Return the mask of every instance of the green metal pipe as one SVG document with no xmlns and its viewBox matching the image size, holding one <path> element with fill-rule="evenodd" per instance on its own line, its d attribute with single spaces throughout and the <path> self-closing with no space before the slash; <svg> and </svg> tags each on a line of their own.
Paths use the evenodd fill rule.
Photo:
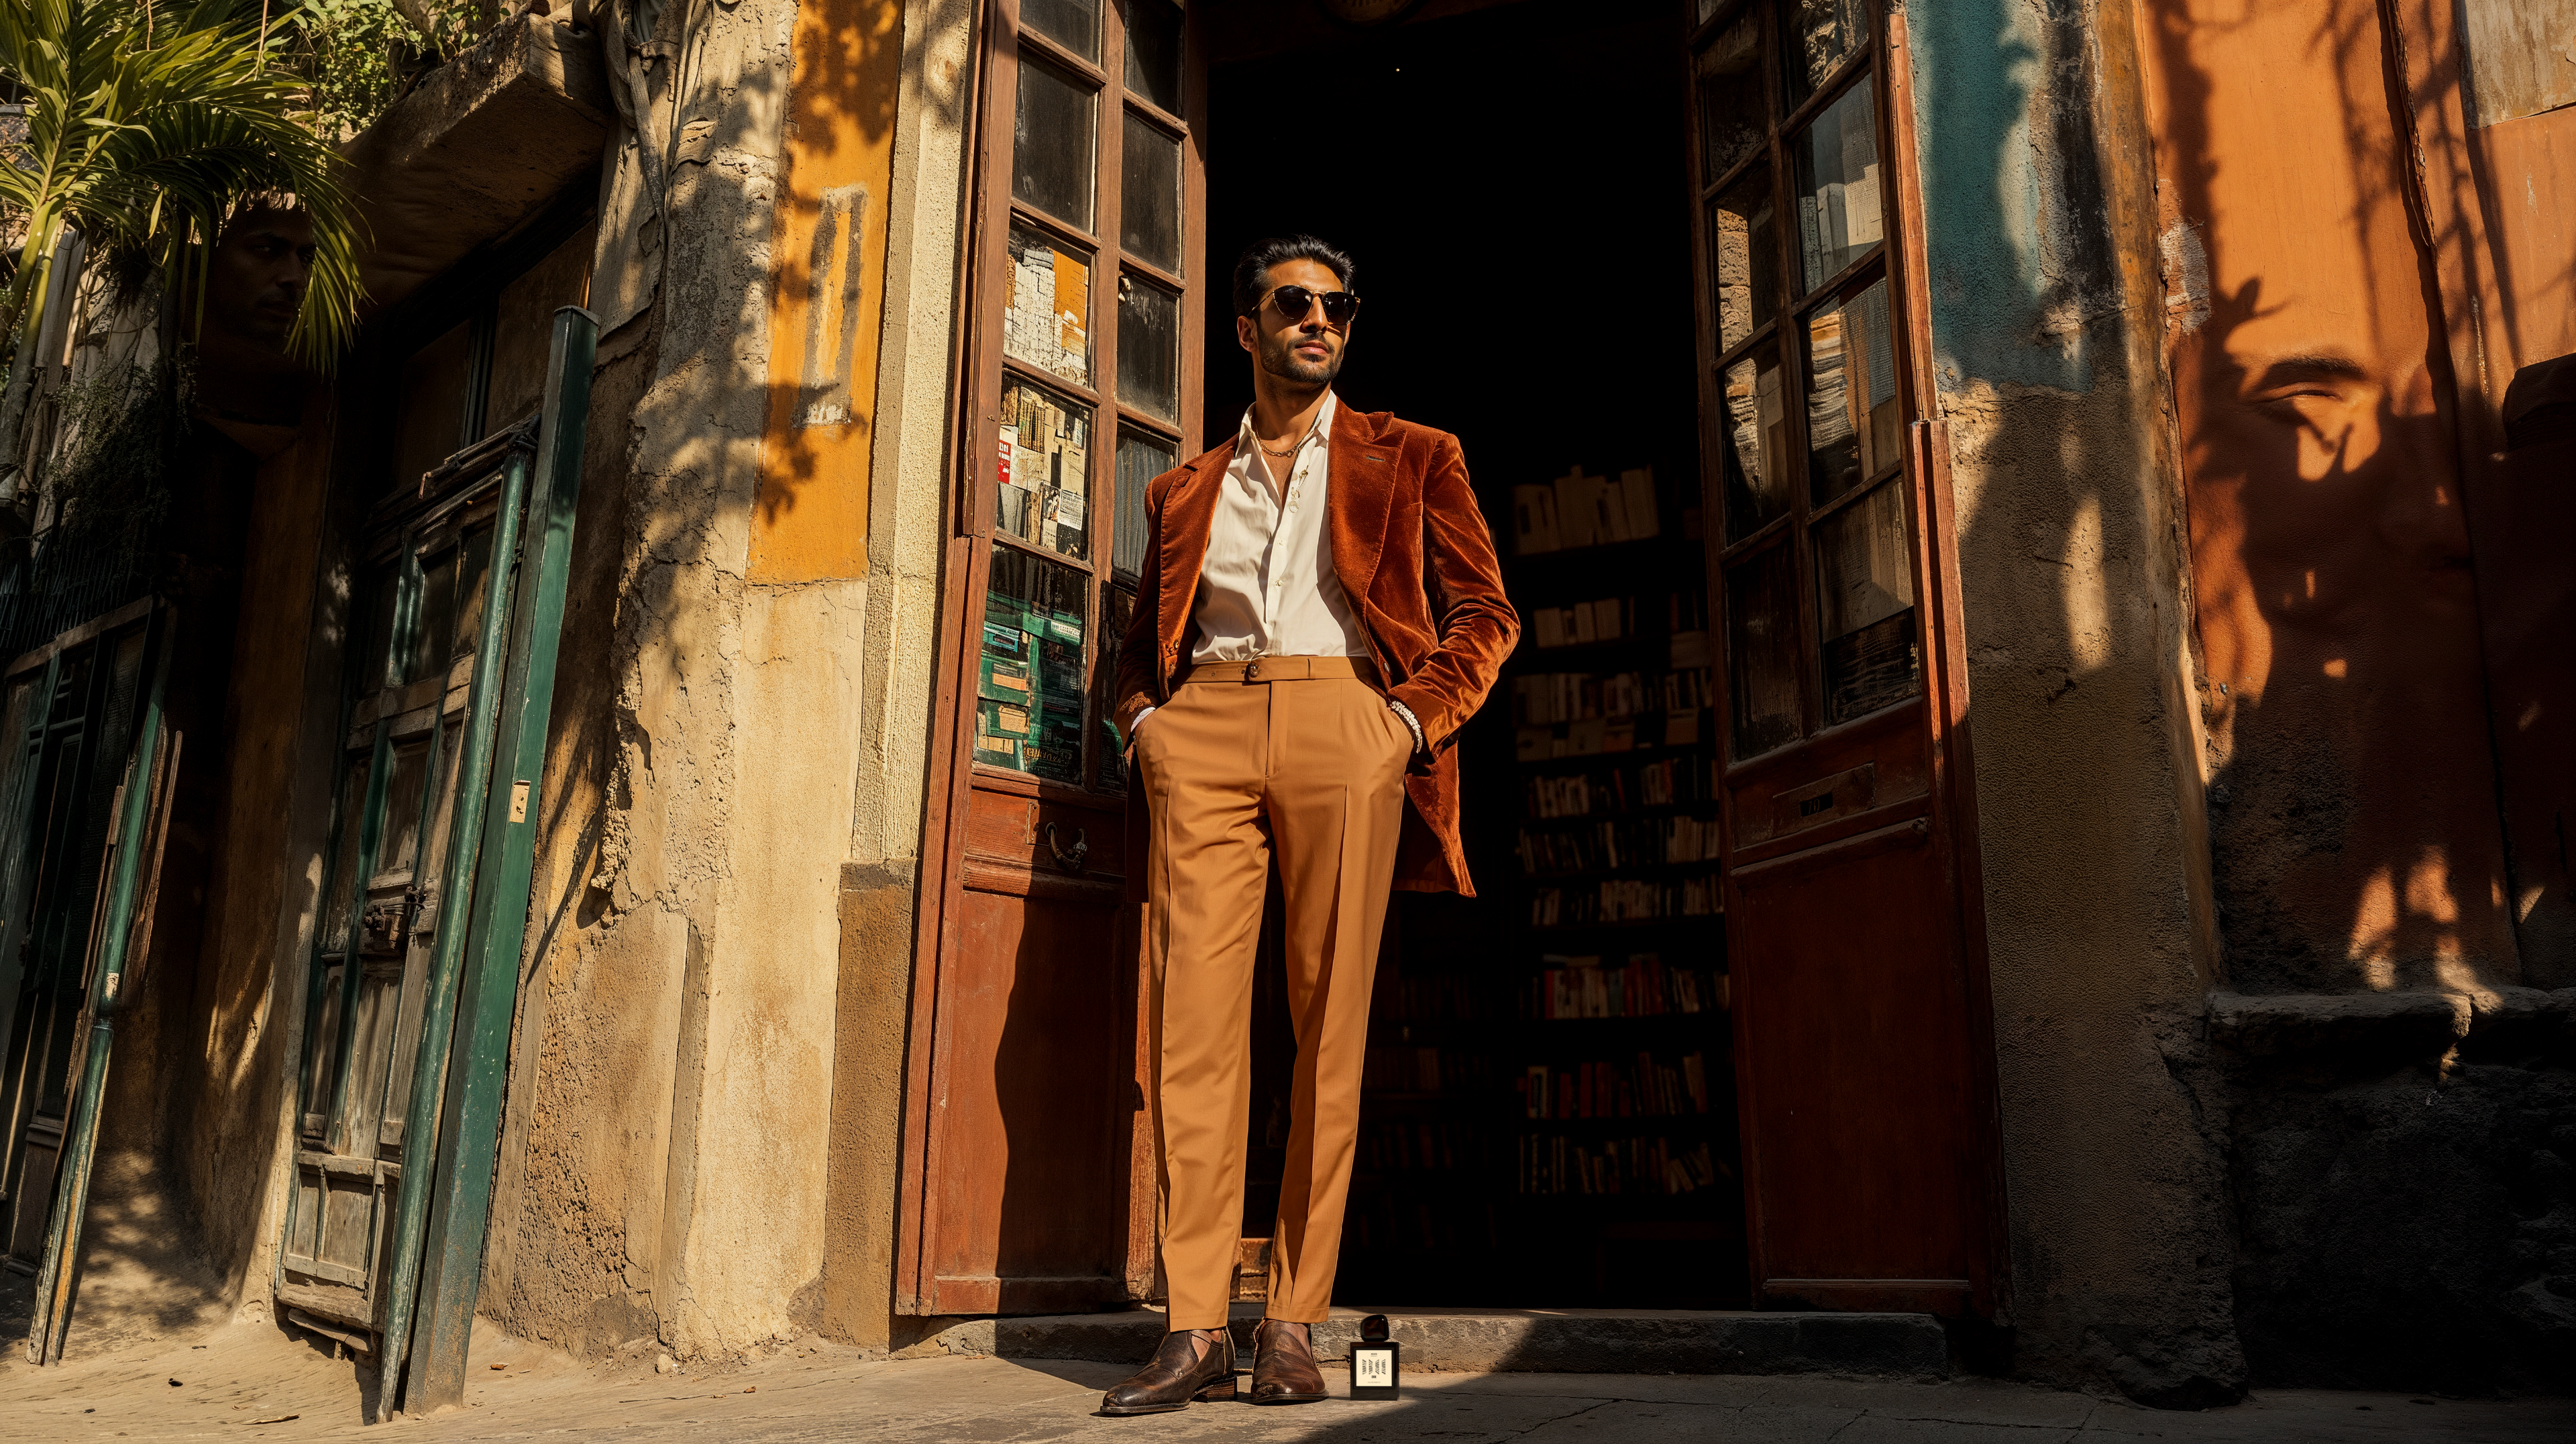
<svg viewBox="0 0 2576 1444">
<path fill-rule="evenodd" d="M 505 767 L 492 773 L 468 952 L 473 960 L 458 1013 L 468 1022 L 448 1071 L 445 1118 L 438 1145 L 437 1204 L 424 1258 L 417 1348 L 408 1362 L 402 1408 L 413 1413 L 460 1401 L 491 1203 L 509 1049 L 532 886 L 547 741 L 579 494 L 597 323 L 588 311 L 566 306 L 555 313 L 530 524 L 529 558 L 519 571 L 508 687 L 502 702 Z"/>
<path fill-rule="evenodd" d="M 103 919 L 98 966 L 88 1005 L 93 1019 L 71 1122 L 63 1137 L 54 1201 L 37 1288 L 38 1325 L 29 1336 L 30 1357 L 40 1366 L 59 1360 L 67 1333 L 70 1303 L 106 1075 L 114 1039 L 114 1020 L 131 999 L 121 988 L 132 930 L 138 874 L 150 840 L 146 837 L 169 665 L 167 610 L 156 608 L 147 627 L 146 653 L 151 677 L 116 826 L 114 871 Z"/>
<path fill-rule="evenodd" d="M 463 964 L 467 929 L 453 922 L 473 895 L 495 739 L 499 729 L 500 674 L 513 607 L 504 583 L 517 562 L 528 471 L 525 457 L 514 452 L 505 467 L 494 537 L 490 592 L 478 641 L 467 707 L 468 727 L 458 752 L 459 788 L 439 901 L 439 932 L 424 991 L 422 1027 L 403 1137 L 404 1172 L 397 1191 L 380 1364 L 379 1418 L 389 1417 L 409 1342 L 437 1150 L 442 1085 L 455 1022 L 456 983 Z"/>
</svg>

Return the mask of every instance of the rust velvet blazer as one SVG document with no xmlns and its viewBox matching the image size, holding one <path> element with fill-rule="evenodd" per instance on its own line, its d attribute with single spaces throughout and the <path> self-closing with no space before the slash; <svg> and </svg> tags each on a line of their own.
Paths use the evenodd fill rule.
<svg viewBox="0 0 2576 1444">
<path fill-rule="evenodd" d="M 1409 802 L 1394 876 L 1397 890 L 1474 892 L 1460 841 L 1456 730 L 1484 702 L 1519 634 L 1518 616 L 1505 595 L 1498 559 L 1454 436 L 1379 412 L 1364 414 L 1339 406 L 1328 442 L 1328 520 L 1333 566 L 1367 637 L 1372 658 L 1392 697 L 1414 712 L 1429 748 L 1411 760 L 1405 781 Z M 1168 701 L 1194 638 L 1194 606 L 1219 491 L 1236 448 L 1233 439 L 1148 483 L 1148 550 L 1140 590 L 1119 655 L 1115 719 L 1124 738 L 1139 711 Z"/>
</svg>

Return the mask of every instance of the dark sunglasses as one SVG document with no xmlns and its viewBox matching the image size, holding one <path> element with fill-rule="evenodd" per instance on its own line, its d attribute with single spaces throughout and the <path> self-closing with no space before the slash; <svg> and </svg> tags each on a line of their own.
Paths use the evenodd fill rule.
<svg viewBox="0 0 2576 1444">
<path fill-rule="evenodd" d="M 1318 293 L 1301 286 L 1291 284 L 1277 287 L 1264 298 L 1266 302 L 1276 306 L 1283 318 L 1291 322 L 1302 322 L 1311 314 L 1314 304 L 1320 300 L 1327 324 L 1336 328 L 1347 326 L 1359 308 L 1360 298 L 1346 291 Z"/>
</svg>

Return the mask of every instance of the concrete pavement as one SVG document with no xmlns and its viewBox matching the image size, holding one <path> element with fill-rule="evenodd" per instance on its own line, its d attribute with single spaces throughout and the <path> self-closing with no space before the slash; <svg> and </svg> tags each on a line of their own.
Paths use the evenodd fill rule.
<svg viewBox="0 0 2576 1444">
<path fill-rule="evenodd" d="M 1062 1440 L 1488 1444 L 1660 1444 L 1664 1441 L 1844 1444 L 2051 1444 L 2079 1440 L 2118 1444 L 2420 1444 L 2559 1444 L 2576 1436 L 2576 1400 L 2460 1401 L 2396 1394 L 2271 1391 L 2242 1406 L 2193 1414 L 2149 1411 L 2118 1401 L 1981 1380 L 1892 1382 L 1832 1378 L 1518 1373 L 1415 1374 L 1397 1403 L 1330 1402 L 1287 1409 L 1205 1404 L 1173 1415 L 1117 1420 L 1092 1417 L 1100 1390 L 1128 1372 L 1123 1364 L 945 1355 L 888 1360 L 829 1345 L 784 1346 L 743 1364 L 658 1371 L 645 1351 L 593 1366 L 479 1328 L 466 1407 L 371 1428 L 360 1417 L 369 1382 L 356 1365 L 263 1324 L 218 1328 L 196 1342 L 128 1350 L 37 1372 L 14 1347 L 0 1370 L 0 1435 L 13 1440 L 219 1440 L 538 1441 L 757 1441 L 762 1444 L 857 1440 L 902 1444 L 1026 1444 Z"/>
</svg>

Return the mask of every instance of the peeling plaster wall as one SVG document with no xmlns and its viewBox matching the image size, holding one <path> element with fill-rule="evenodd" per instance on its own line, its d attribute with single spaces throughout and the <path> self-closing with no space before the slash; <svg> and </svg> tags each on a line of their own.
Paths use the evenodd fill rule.
<svg viewBox="0 0 2576 1444">
<path fill-rule="evenodd" d="M 481 1309 L 511 1331 L 591 1355 L 653 1339 L 687 1357 L 724 1356 L 812 1329 L 821 1303 L 840 883 L 860 766 L 863 647 L 871 579 L 762 587 L 744 580 L 768 399 L 769 297 L 793 0 L 744 0 L 705 10 L 684 51 L 659 295 L 629 336 L 606 337 L 594 407 L 563 693 L 551 747 L 546 821 Z"/>
<path fill-rule="evenodd" d="M 2150 1404 L 2196 1407 L 2237 1397 L 2247 1373 L 2232 1323 L 2223 1144 L 2209 1110 L 2199 1015 L 2214 966 L 2179 503 L 2160 356 L 2161 310 L 2134 15 L 2122 0 L 1918 0 L 1907 8 L 1926 219 L 1936 384 L 1951 438 L 2014 1280 L 2009 1367 L 2036 1378 L 2113 1387 Z"/>
</svg>

